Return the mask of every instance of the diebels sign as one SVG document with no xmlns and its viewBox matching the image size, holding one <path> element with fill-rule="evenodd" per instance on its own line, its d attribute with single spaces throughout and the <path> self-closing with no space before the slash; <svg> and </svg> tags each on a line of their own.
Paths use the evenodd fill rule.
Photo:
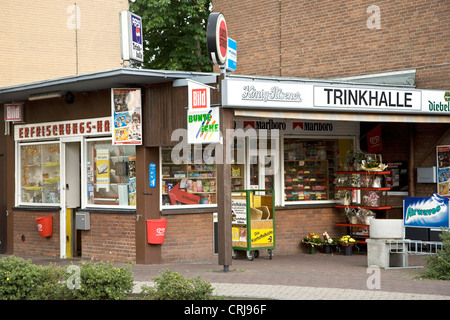
<svg viewBox="0 0 450 320">
<path fill-rule="evenodd" d="M 449 227 L 449 198 L 442 197 L 434 193 L 433 196 L 429 198 L 413 197 L 405 197 L 404 202 L 403 214 L 404 226 L 409 227 L 426 227 L 430 228 Z"/>
<path fill-rule="evenodd" d="M 207 45 L 208 55 L 212 64 L 221 66 L 225 64 L 227 58 L 228 46 L 228 38 L 227 27 L 225 19 L 222 13 L 211 13 L 208 19 L 207 28 Z"/>
</svg>

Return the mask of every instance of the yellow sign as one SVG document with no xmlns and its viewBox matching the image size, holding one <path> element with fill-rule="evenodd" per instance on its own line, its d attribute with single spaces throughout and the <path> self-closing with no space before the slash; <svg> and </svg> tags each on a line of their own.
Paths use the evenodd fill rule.
<svg viewBox="0 0 450 320">
<path fill-rule="evenodd" d="M 254 244 L 272 244 L 274 239 L 273 234 L 273 229 L 253 229 L 251 235 L 251 243 Z"/>
</svg>

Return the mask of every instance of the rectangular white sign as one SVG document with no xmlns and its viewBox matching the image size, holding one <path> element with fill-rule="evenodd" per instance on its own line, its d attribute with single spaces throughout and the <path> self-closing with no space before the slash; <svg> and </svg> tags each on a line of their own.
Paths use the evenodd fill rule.
<svg viewBox="0 0 450 320">
<path fill-rule="evenodd" d="M 354 110 L 362 110 L 367 111 L 386 110 L 399 112 L 406 111 L 421 111 L 421 91 L 413 90 L 379 89 L 355 87 L 330 87 L 314 86 L 314 107 L 328 107 L 351 108 Z"/>
<path fill-rule="evenodd" d="M 220 143 L 221 139 L 220 126 L 220 116 L 219 107 L 215 107 L 202 112 L 188 112 L 187 120 L 188 142 L 190 144 L 199 144 Z"/>
<path fill-rule="evenodd" d="M 82 136 L 87 136 L 111 134 L 111 130 L 110 117 L 106 117 L 104 118 L 99 118 L 80 120 L 41 123 L 20 125 L 15 125 L 14 130 L 15 140 L 20 141 L 65 137 Z"/>
</svg>

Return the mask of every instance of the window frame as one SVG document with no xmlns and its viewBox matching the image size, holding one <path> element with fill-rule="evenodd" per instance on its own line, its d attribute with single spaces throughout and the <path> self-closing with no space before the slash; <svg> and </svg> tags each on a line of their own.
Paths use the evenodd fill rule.
<svg viewBox="0 0 450 320">
<path fill-rule="evenodd" d="M 286 201 L 284 196 L 285 186 L 285 178 L 284 167 L 285 159 L 284 157 L 285 139 L 296 139 L 303 140 L 307 139 L 322 140 L 352 140 L 354 149 L 357 141 L 356 136 L 350 135 L 335 135 L 337 136 L 325 135 L 316 136 L 310 135 L 298 135 L 286 134 L 281 136 L 281 143 L 280 147 L 281 153 L 280 167 L 281 173 L 281 179 L 279 187 L 279 192 L 281 196 L 281 205 L 287 207 L 297 205 L 295 206 L 302 205 L 331 204 L 337 203 L 337 200 L 332 199 L 320 200 Z M 328 187 L 330 184 L 328 181 Z"/>
<path fill-rule="evenodd" d="M 34 146 L 38 145 L 59 144 L 59 166 L 60 180 L 61 178 L 63 163 L 61 148 L 61 141 L 53 139 L 49 140 L 39 141 L 32 141 L 28 142 L 16 141 L 15 160 L 16 161 L 15 165 L 16 169 L 15 180 L 15 202 L 16 206 L 28 206 L 51 207 L 61 207 L 62 196 L 61 198 L 62 193 L 61 182 L 59 186 L 60 201 L 57 203 L 48 203 L 40 202 L 42 203 L 32 202 L 24 202 L 22 199 L 22 171 L 23 169 L 21 164 L 22 154 L 22 146 L 28 146 L 32 145 Z"/>
<path fill-rule="evenodd" d="M 113 144 L 113 136 L 97 136 L 95 137 L 86 137 L 82 139 L 81 154 L 81 209 L 115 209 L 119 210 L 130 209 L 136 210 L 137 205 L 128 205 L 126 206 L 122 205 L 100 204 L 92 204 L 88 203 L 88 184 L 87 169 L 88 155 L 89 153 L 88 148 L 89 142 L 110 142 L 112 147 L 118 146 Z M 136 156 L 136 150 L 134 155 Z"/>
</svg>

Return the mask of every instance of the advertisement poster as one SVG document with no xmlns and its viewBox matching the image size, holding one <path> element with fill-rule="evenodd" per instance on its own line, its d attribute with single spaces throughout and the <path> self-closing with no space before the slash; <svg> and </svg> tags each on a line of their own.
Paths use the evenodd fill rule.
<svg viewBox="0 0 450 320">
<path fill-rule="evenodd" d="M 424 197 L 405 197 L 404 202 L 403 214 L 404 226 L 407 227 L 425 227 L 432 228 L 449 227 L 449 198 L 442 197 L 437 194 L 433 194 L 433 196 L 428 198 Z"/>
<path fill-rule="evenodd" d="M 205 112 L 188 112 L 188 121 L 187 125 L 188 135 L 188 144 L 197 144 L 220 143 L 221 141 L 219 111 L 219 107 L 214 107 Z"/>
<path fill-rule="evenodd" d="M 254 229 L 256 230 L 252 230 L 251 239 L 252 244 L 273 244 L 273 229 Z"/>
<path fill-rule="evenodd" d="M 125 88 L 127 89 L 112 89 L 112 98 L 113 134 L 113 145 L 142 145 L 142 133 L 141 90 L 137 89 Z"/>
<path fill-rule="evenodd" d="M 96 184 L 97 192 L 100 188 L 104 188 L 108 193 L 110 186 L 110 155 L 108 149 L 98 149 L 96 157 Z"/>
<path fill-rule="evenodd" d="M 450 197 L 450 145 L 446 145 L 442 146 L 437 146 L 437 156 L 438 178 L 438 194 L 445 197 Z"/>
<path fill-rule="evenodd" d="M 231 203 L 232 219 L 232 224 L 246 224 L 247 222 L 247 217 L 246 213 L 247 207 L 246 198 L 244 197 L 232 197 Z"/>
</svg>

